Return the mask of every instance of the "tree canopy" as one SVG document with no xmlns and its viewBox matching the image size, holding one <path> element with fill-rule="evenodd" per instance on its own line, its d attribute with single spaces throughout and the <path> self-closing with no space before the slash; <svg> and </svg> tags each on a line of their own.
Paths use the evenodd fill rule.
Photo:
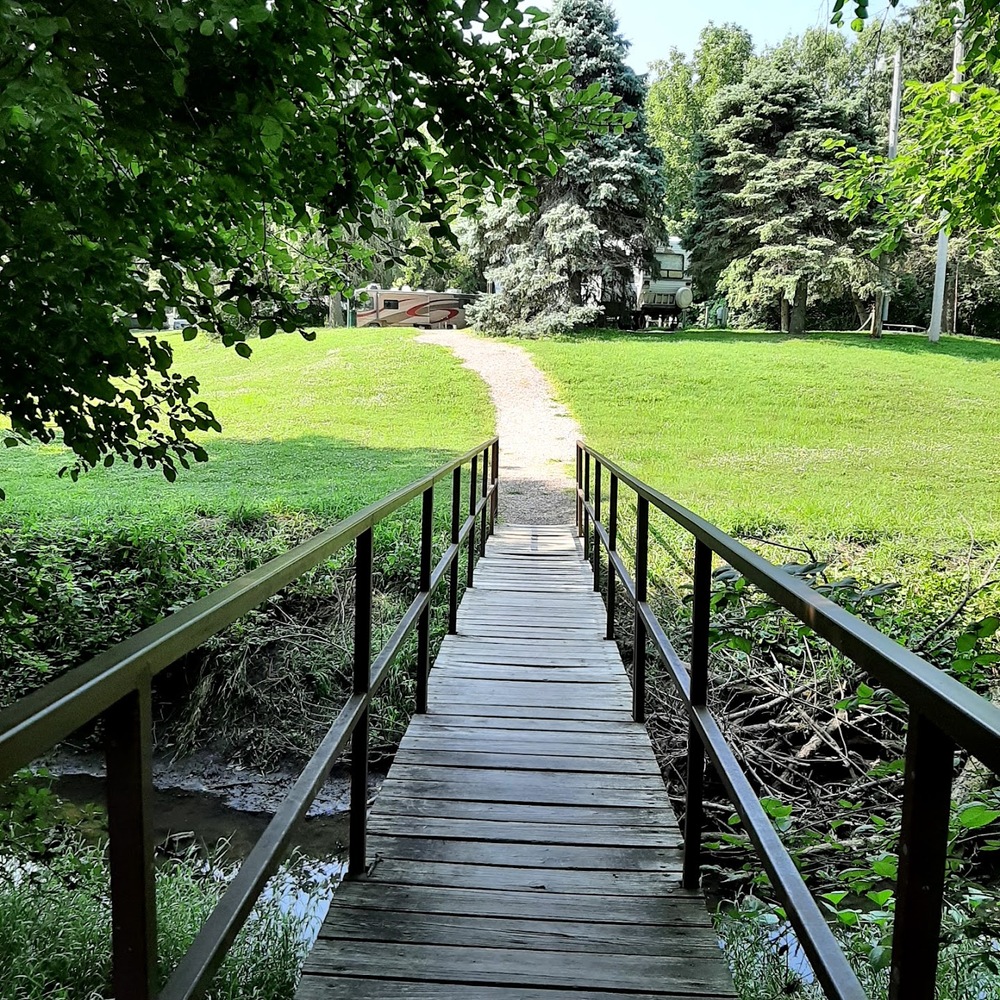
<svg viewBox="0 0 1000 1000">
<path fill-rule="evenodd" d="M 884 231 L 878 251 L 896 250 L 913 230 L 932 235 L 943 223 L 948 230 L 981 245 L 995 243 L 1000 232 L 996 178 L 1000 169 L 1000 94 L 997 84 L 1000 67 L 1000 4 L 985 0 L 969 4 L 961 29 L 967 45 L 964 69 L 966 81 L 954 87 L 951 77 L 951 38 L 946 45 L 924 45 L 917 51 L 903 107 L 899 154 L 895 159 L 845 146 L 844 169 L 834 190 L 849 201 L 853 212 L 874 211 Z M 926 42 L 943 20 L 947 24 L 957 16 L 953 5 L 942 2 L 919 6 L 913 17 L 913 35 Z"/>
<path fill-rule="evenodd" d="M 174 308 L 189 325 L 185 337 L 205 329 L 247 356 L 247 321 L 264 336 L 303 325 L 286 278 L 306 247 L 322 251 L 307 266 L 326 269 L 335 284 L 358 257 L 357 238 L 372 241 L 387 257 L 401 254 L 381 216 L 387 208 L 427 225 L 433 241 L 449 238 L 448 211 L 469 190 L 521 198 L 519 184 L 564 162 L 563 150 L 593 127 L 617 120 L 598 90 L 573 91 L 560 39 L 537 30 L 542 14 L 522 11 L 515 0 L 281 0 L 208 0 L 196 6 L 157 0 L 80 0 L 70 5 L 42 0 L 0 0 L 0 405 L 13 429 L 0 432 L 8 445 L 30 436 L 46 442 L 60 436 L 84 467 L 121 458 L 176 474 L 175 464 L 206 457 L 190 432 L 218 426 L 195 381 L 173 370 L 170 342 L 155 334 L 137 335 L 130 327 L 161 328 Z"/>
<path fill-rule="evenodd" d="M 535 172 L 530 192 L 537 188 L 537 210 L 525 215 L 515 201 L 483 215 L 475 240 L 475 252 L 485 266 L 486 276 L 500 287 L 470 314 L 481 328 L 492 332 L 536 335 L 594 323 L 602 313 L 609 317 L 633 306 L 634 266 L 645 263 L 661 229 L 660 218 L 664 189 L 660 157 L 647 136 L 643 107 L 646 94 L 644 82 L 626 63 L 628 43 L 620 36 L 617 20 L 607 0 L 556 0 L 547 28 L 564 46 L 580 96 L 597 89 L 614 96 L 616 110 L 627 119 L 628 128 L 590 132 L 567 151 L 564 163 L 556 169 Z"/>
<path fill-rule="evenodd" d="M 697 151 L 710 103 L 722 88 L 738 83 L 743 79 L 753 55 L 753 40 L 746 30 L 734 24 L 716 25 L 710 22 L 701 32 L 698 45 L 690 59 L 674 47 L 666 59 L 652 63 L 654 78 L 649 88 L 646 106 L 649 135 L 663 156 L 665 187 L 664 217 L 674 228 L 691 218 Z"/>
<path fill-rule="evenodd" d="M 923 21 L 945 22 L 953 33 L 960 28 L 965 46 L 964 82 L 956 88 L 952 84 L 947 56 L 938 48 L 932 60 L 922 59 L 925 75 L 916 72 L 917 82 L 909 83 L 903 111 L 900 150 L 895 160 L 846 146 L 844 172 L 835 189 L 850 202 L 854 213 L 873 211 L 885 231 L 879 251 L 897 249 L 912 228 L 931 234 L 943 223 L 948 230 L 981 245 L 992 245 L 1000 234 L 996 177 L 1000 171 L 1000 24 L 1000 0 L 967 0 L 961 13 L 954 4 L 942 2 L 924 6 Z M 925 37 L 933 25 L 923 26 Z"/>
<path fill-rule="evenodd" d="M 820 98 L 810 77 L 792 72 L 779 61 L 761 61 L 741 84 L 721 91 L 707 118 L 695 186 L 694 217 L 685 238 L 694 278 L 707 295 L 719 285 L 734 306 L 746 309 L 760 323 L 780 305 L 782 328 L 798 334 L 805 329 L 805 312 L 810 293 L 827 293 L 849 287 L 853 262 L 861 255 L 849 244 L 853 234 L 842 208 L 822 190 L 836 170 L 836 159 L 828 144 L 859 139 L 859 130 L 839 104 Z"/>
</svg>

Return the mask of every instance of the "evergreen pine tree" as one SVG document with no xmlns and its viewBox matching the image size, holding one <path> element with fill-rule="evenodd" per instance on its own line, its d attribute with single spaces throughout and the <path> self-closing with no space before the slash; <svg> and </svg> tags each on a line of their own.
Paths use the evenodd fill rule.
<svg viewBox="0 0 1000 1000">
<path fill-rule="evenodd" d="M 851 121 L 840 106 L 822 99 L 809 79 L 762 62 L 741 85 L 722 90 L 708 117 L 696 179 L 695 217 L 686 236 L 695 281 L 706 295 L 718 288 L 729 296 L 731 305 L 745 310 L 757 322 L 777 307 L 781 310 L 782 328 L 793 333 L 804 332 L 807 302 L 812 298 L 842 294 L 857 278 L 863 259 L 858 245 L 864 230 L 849 222 L 842 206 L 823 190 L 837 169 L 837 150 L 826 146 L 829 140 L 863 144 L 866 137 L 856 121 Z"/>
<path fill-rule="evenodd" d="M 653 243 L 662 236 L 659 219 L 664 191 L 660 153 L 650 144 L 645 125 L 645 82 L 626 63 L 628 44 L 619 33 L 617 21 L 608 0 L 556 0 L 547 29 L 564 40 L 578 91 L 596 85 L 620 98 L 615 110 L 634 116 L 629 128 L 594 132 L 569 152 L 558 172 L 535 182 L 538 192 L 536 213 L 522 217 L 513 203 L 484 214 L 475 243 L 488 277 L 499 286 L 499 292 L 485 300 L 472 314 L 473 323 L 491 332 L 535 335 L 593 324 L 603 315 L 610 321 L 630 312 L 635 266 L 647 263 Z"/>
</svg>

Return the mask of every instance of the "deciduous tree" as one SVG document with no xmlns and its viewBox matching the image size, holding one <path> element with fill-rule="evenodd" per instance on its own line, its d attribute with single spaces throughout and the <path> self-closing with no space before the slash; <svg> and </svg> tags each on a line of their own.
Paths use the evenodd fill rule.
<svg viewBox="0 0 1000 1000">
<path fill-rule="evenodd" d="M 746 30 L 733 24 L 715 25 L 710 23 L 702 31 L 693 57 L 689 58 L 675 48 L 666 59 L 651 64 L 655 76 L 650 86 L 646 103 L 649 135 L 663 157 L 665 185 L 664 216 L 669 227 L 676 230 L 689 221 L 693 207 L 694 185 L 699 145 L 709 106 L 719 90 L 742 81 L 753 55 L 753 40 Z"/>
<path fill-rule="evenodd" d="M 539 14 L 522 12 L 516 0 L 208 0 L 198 4 L 151 0 L 0 0 L 0 410 L 12 423 L 5 440 L 62 438 L 83 467 L 122 458 L 175 473 L 175 464 L 206 457 L 190 433 L 218 425 L 206 402 L 197 401 L 197 382 L 174 370 L 170 342 L 159 335 L 135 335 L 129 325 L 160 328 L 173 307 L 195 328 L 212 331 L 242 354 L 250 354 L 239 319 L 258 319 L 261 336 L 297 329 L 301 320 L 283 279 L 283 252 L 272 235 L 310 221 L 322 228 L 332 262 L 351 260 L 356 234 L 372 242 L 388 236 L 377 216 L 391 200 L 410 218 L 429 224 L 432 238 L 447 238 L 447 210 L 467 189 L 518 198 L 522 181 L 563 163 L 564 146 L 614 118 L 596 91 L 572 92 L 559 38 L 537 30 Z"/>
</svg>

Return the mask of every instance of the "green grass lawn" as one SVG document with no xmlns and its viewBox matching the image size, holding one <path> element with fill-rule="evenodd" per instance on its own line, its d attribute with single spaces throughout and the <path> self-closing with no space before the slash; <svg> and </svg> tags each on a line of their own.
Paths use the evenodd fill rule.
<svg viewBox="0 0 1000 1000">
<path fill-rule="evenodd" d="M 196 376 L 224 431 L 202 436 L 210 458 L 168 483 L 160 472 L 117 465 L 88 472 L 76 483 L 56 473 L 72 459 L 62 447 L 35 445 L 2 450 L 0 480 L 9 497 L 0 507 L 0 706 L 279 554 L 303 539 L 483 442 L 493 434 L 494 415 L 486 387 L 444 348 L 414 343 L 415 330 L 321 330 L 313 343 L 291 334 L 254 342 L 250 360 L 202 337 L 188 344 L 175 334 L 176 370 Z M 349 678 L 353 548 L 347 547 L 189 658 L 158 690 L 158 709 L 167 718 L 157 739 L 173 751 L 207 742 L 270 764 L 283 754 L 313 746 L 343 703 Z M 376 649 L 397 625 L 417 586 L 420 499 L 379 525 L 376 534 Z M 406 722 L 412 699 L 412 651 L 406 647 L 375 709 L 373 745 L 394 746 Z M 448 476 L 437 489 L 438 548 L 446 545 L 451 486 Z M 438 601 L 433 634 L 443 631 Z"/>
<path fill-rule="evenodd" d="M 413 343 L 414 330 L 321 330 L 313 343 L 291 334 L 253 343 L 254 355 L 248 360 L 205 338 L 186 344 L 178 334 L 165 334 L 174 346 L 176 369 L 200 378 L 202 398 L 210 404 L 223 425 L 223 433 L 202 436 L 211 460 L 182 473 L 172 485 L 159 472 L 119 465 L 86 473 L 77 484 L 56 474 L 70 460 L 62 446 L 31 446 L 4 451 L 0 459 L 0 481 L 9 497 L 0 507 L 0 519 L 27 524 L 73 519 L 79 524 L 100 521 L 301 511 L 324 518 L 341 517 L 481 442 L 493 433 L 494 414 L 484 385 L 443 348 Z"/>
<path fill-rule="evenodd" d="M 675 499 L 729 531 L 809 540 L 872 543 L 895 550 L 956 551 L 967 547 L 972 534 L 982 543 L 1000 542 L 1000 343 L 952 337 L 935 346 L 918 337 L 891 335 L 879 342 L 853 334 L 813 334 L 798 340 L 774 335 L 695 331 L 676 334 L 604 334 L 525 343 L 594 446 Z"/>
</svg>

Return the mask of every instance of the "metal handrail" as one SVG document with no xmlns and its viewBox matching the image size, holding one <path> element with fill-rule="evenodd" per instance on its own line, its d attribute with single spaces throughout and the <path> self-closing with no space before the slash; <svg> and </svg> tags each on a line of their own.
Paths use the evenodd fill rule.
<svg viewBox="0 0 1000 1000">
<path fill-rule="evenodd" d="M 417 628 L 417 712 L 425 712 L 432 595 L 448 575 L 449 631 L 454 632 L 458 599 L 458 560 L 463 542 L 468 543 L 467 584 L 473 586 L 476 552 L 482 553 L 496 521 L 498 501 L 499 440 L 495 437 L 476 448 L 99 655 L 0 712 L 0 780 L 22 767 L 98 716 L 105 719 L 112 916 L 113 987 L 116 996 L 150 1000 L 155 996 L 156 946 L 155 886 L 153 878 L 151 681 L 155 675 L 353 541 L 356 545 L 354 665 L 354 691 L 163 989 L 158 1000 L 193 1000 L 204 993 L 267 881 L 280 864 L 295 831 L 342 751 L 351 739 L 351 829 L 348 870 L 353 876 L 365 872 L 369 708 L 406 638 Z M 420 589 L 382 650 L 372 659 L 371 640 L 373 528 L 416 497 L 422 497 Z M 431 566 L 434 486 L 452 476 L 451 539 L 436 566 Z M 468 514 L 462 518 L 462 467 L 470 465 Z"/>
<path fill-rule="evenodd" d="M 711 711 L 706 707 L 713 554 L 719 556 L 907 703 L 909 709 L 890 1000 L 933 1000 L 947 850 L 953 758 L 957 745 L 1000 772 L 1000 708 L 942 671 L 631 474 L 603 454 L 577 442 L 577 526 L 584 539 L 585 556 L 593 561 L 595 589 L 600 587 L 602 549 L 608 553 L 608 639 L 614 638 L 616 579 L 621 581 L 635 608 L 633 640 L 634 718 L 644 720 L 645 662 L 647 639 L 665 665 L 690 718 L 685 827 L 684 885 L 693 888 L 700 882 L 704 765 L 707 753 L 733 802 L 827 996 L 841 1000 L 861 1000 L 865 994 L 816 903 L 776 833 Z M 695 552 L 691 663 L 684 665 L 646 599 L 649 509 L 652 505 L 695 537 Z M 617 550 L 619 484 L 626 484 L 637 496 L 634 580 Z M 602 521 L 602 473 L 610 474 L 607 526 Z"/>
</svg>

